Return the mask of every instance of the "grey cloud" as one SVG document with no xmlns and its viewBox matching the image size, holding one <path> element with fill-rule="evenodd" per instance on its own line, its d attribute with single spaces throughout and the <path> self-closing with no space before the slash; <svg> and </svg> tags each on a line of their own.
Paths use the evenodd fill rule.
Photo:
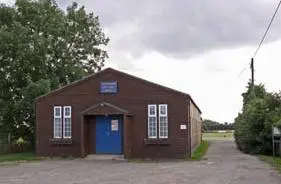
<svg viewBox="0 0 281 184">
<path fill-rule="evenodd" d="M 190 0 L 145 0 L 141 1 L 137 0 L 98 0 L 90 1 L 80 0 L 79 3 L 85 5 L 89 11 L 93 11 L 99 14 L 103 25 L 109 29 L 114 50 L 130 53 L 134 56 L 139 56 L 147 52 L 154 51 L 159 52 L 167 56 L 178 57 L 184 57 L 209 51 L 215 49 L 257 44 L 265 29 L 276 5 L 276 2 L 271 2 L 259 0 L 202 0 L 198 1 Z M 279 30 L 280 24 L 277 19 L 270 33 L 269 40 L 275 40 L 280 38 Z M 121 34 L 129 27 L 133 26 L 137 28 L 126 34 Z M 69 4 L 69 0 L 59 1 L 60 4 Z M 122 23 L 123 27 L 117 27 Z"/>
</svg>

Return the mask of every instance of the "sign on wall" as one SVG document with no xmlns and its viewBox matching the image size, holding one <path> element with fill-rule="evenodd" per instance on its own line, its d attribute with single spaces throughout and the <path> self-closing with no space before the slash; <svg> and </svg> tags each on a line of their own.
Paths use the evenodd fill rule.
<svg viewBox="0 0 281 184">
<path fill-rule="evenodd" d="M 118 126 L 118 120 L 111 120 L 111 131 L 118 131 L 119 127 Z"/>
<path fill-rule="evenodd" d="M 117 93 L 118 88 L 117 87 L 117 81 L 103 81 L 105 82 L 101 82 L 100 85 L 100 93 Z"/>
<path fill-rule="evenodd" d="M 181 131 L 182 130 L 188 129 L 187 128 L 186 124 L 181 124 L 180 127 Z"/>
</svg>

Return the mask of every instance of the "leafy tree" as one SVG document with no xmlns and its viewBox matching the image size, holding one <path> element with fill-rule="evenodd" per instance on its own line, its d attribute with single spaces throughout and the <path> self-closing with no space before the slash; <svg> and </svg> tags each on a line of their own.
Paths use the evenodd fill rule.
<svg viewBox="0 0 281 184">
<path fill-rule="evenodd" d="M 217 130 L 217 128 L 220 124 L 220 123 L 215 121 L 206 119 L 206 120 L 203 121 L 203 126 L 205 129 L 206 130 Z"/>
<path fill-rule="evenodd" d="M 75 2 L 64 11 L 59 8 L 55 1 L 51 0 L 42 0 L 38 1 L 26 0 L 17 0 L 14 6 L 11 7 L 4 4 L 0 4 L 0 121 L 1 131 L 15 132 L 15 134 L 20 134 L 18 130 L 26 128 L 26 123 L 33 127 L 34 117 L 34 113 L 31 107 L 36 96 L 48 91 L 41 84 L 45 84 L 47 79 L 50 83 L 50 89 L 55 89 L 61 86 L 82 78 L 90 73 L 98 71 L 103 67 L 105 60 L 108 56 L 104 48 L 108 43 L 109 39 L 105 36 L 100 25 L 98 17 L 91 13 L 86 13 L 84 6 L 80 7 Z M 40 86 L 36 93 L 28 88 L 30 87 Z M 26 90 L 33 94 L 25 94 Z M 26 106 L 21 105 L 26 102 Z"/>
<path fill-rule="evenodd" d="M 252 90 L 252 86 L 250 82 L 249 82 L 246 88 L 248 90 L 242 94 L 243 100 L 243 107 L 245 107 L 248 102 L 252 99 L 256 97 L 260 98 L 264 98 L 267 93 L 265 89 L 264 85 L 260 84 L 261 85 L 256 85 L 254 86 L 254 90 Z"/>
<path fill-rule="evenodd" d="M 15 117 L 19 118 L 16 125 L 18 128 L 14 127 L 15 131 L 16 129 L 18 131 L 14 132 L 15 137 L 21 137 L 29 142 L 34 143 L 35 133 L 35 101 L 36 97 L 37 97 L 49 92 L 51 90 L 50 85 L 50 81 L 45 79 L 41 79 L 40 81 L 34 82 L 30 80 L 29 79 L 28 84 L 23 90 L 23 98 L 20 100 L 16 102 L 16 106 L 15 113 L 18 115 Z"/>
<path fill-rule="evenodd" d="M 232 123 L 228 123 L 226 122 L 223 124 L 220 123 L 215 121 L 206 119 L 206 120 L 203 121 L 203 126 L 204 130 L 233 130 L 234 128 L 234 124 Z"/>
<path fill-rule="evenodd" d="M 270 154 L 272 151 L 272 128 L 276 123 L 280 121 L 281 117 L 281 101 L 280 94 L 276 93 L 267 93 L 263 85 L 257 85 L 253 87 L 253 89 L 248 86 L 246 91 L 243 95 L 243 106 L 242 111 L 235 120 L 235 138 L 238 148 L 244 152 L 254 154 Z"/>
</svg>

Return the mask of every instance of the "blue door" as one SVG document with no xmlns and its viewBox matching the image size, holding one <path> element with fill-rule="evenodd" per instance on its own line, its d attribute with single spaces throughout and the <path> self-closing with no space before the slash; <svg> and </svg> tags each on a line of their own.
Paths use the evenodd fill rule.
<svg viewBox="0 0 281 184">
<path fill-rule="evenodd" d="M 99 154 L 122 154 L 122 117 L 118 116 L 96 116 L 96 153 Z"/>
</svg>

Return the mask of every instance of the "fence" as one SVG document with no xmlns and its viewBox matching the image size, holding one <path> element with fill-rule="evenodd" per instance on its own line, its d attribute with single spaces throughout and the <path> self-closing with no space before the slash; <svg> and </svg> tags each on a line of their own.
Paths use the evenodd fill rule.
<svg viewBox="0 0 281 184">
<path fill-rule="evenodd" d="M 7 153 L 16 153 L 29 151 L 33 151 L 33 148 L 31 142 L 29 142 L 20 137 L 19 138 L 15 138 L 10 135 L 12 134 L 3 134 L 1 135 L 0 136 L 0 154 Z"/>
<path fill-rule="evenodd" d="M 279 155 L 281 158 L 281 129 L 277 127 L 273 127 L 272 130 L 272 136 L 273 152 L 273 156 Z"/>
<path fill-rule="evenodd" d="M 273 156 L 280 156 L 281 158 L 281 144 L 278 142 L 274 142 L 273 145 L 274 143 L 273 148 L 274 148 L 273 151 Z"/>
<path fill-rule="evenodd" d="M 3 153 L 7 153 L 11 152 L 11 148 L 12 146 L 11 142 L 11 138 L 10 134 L 3 134 L 1 135 L 0 136 L 0 154 Z"/>
</svg>

